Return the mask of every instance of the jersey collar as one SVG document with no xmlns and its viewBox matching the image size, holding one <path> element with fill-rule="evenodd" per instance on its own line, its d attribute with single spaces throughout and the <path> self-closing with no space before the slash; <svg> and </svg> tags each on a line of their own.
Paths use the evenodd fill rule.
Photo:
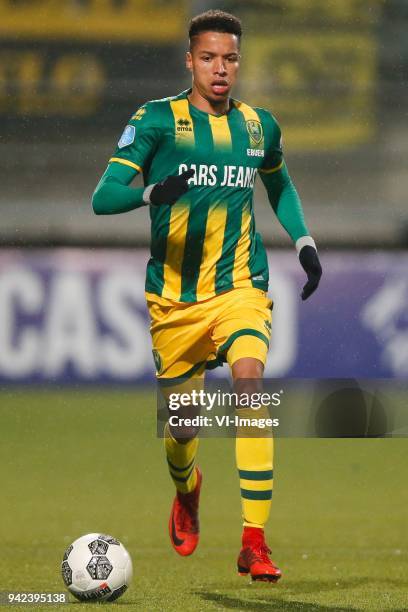
<svg viewBox="0 0 408 612">
<path fill-rule="evenodd" d="M 193 105 L 188 99 L 189 94 L 192 92 L 192 88 L 188 88 L 179 94 L 177 98 L 183 99 L 184 98 L 188 100 L 189 105 L 190 109 L 199 114 L 206 117 L 211 116 L 218 118 L 224 116 L 228 116 L 235 107 L 235 100 L 232 98 L 230 98 L 230 106 L 229 110 L 225 113 L 219 114 L 220 115 L 205 112 Z"/>
</svg>

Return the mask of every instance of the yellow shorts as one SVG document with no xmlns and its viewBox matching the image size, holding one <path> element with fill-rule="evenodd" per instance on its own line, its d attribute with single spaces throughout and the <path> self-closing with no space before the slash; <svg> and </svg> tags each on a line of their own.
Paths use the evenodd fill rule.
<svg viewBox="0 0 408 612">
<path fill-rule="evenodd" d="M 227 361 L 231 367 L 234 362 L 243 357 L 253 357 L 265 364 L 270 340 L 272 311 L 272 302 L 264 291 L 251 287 L 234 289 L 204 301 L 193 303 L 180 303 L 148 293 L 146 297 L 151 320 L 151 332 L 153 348 L 153 355 L 156 367 L 157 377 L 161 379 L 176 379 L 182 377 L 203 376 L 204 370 L 213 368 Z"/>
</svg>

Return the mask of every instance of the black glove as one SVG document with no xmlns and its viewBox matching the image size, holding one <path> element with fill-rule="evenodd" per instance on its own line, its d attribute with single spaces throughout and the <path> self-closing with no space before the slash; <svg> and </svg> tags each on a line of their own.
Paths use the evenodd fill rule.
<svg viewBox="0 0 408 612">
<path fill-rule="evenodd" d="M 301 296 L 302 300 L 306 300 L 318 287 L 322 273 L 322 268 L 315 248 L 309 245 L 306 245 L 300 250 L 299 257 L 300 262 L 309 279 L 303 288 Z"/>
<path fill-rule="evenodd" d="M 165 204 L 169 205 L 173 205 L 183 194 L 187 192 L 189 188 L 188 181 L 195 173 L 194 169 L 190 169 L 177 176 L 172 174 L 160 182 L 147 187 L 144 193 L 143 198 L 145 202 L 156 206 Z"/>
</svg>

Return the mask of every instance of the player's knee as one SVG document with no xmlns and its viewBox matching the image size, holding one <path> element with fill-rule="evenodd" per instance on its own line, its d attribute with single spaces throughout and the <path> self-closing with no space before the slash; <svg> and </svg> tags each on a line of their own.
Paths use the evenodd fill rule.
<svg viewBox="0 0 408 612">
<path fill-rule="evenodd" d="M 262 379 L 264 366 L 262 362 L 255 358 L 249 357 L 245 357 L 237 360 L 232 366 L 232 374 L 234 381 L 238 379 L 245 380 L 258 379 Z"/>
<path fill-rule="evenodd" d="M 199 424 L 200 418 L 200 406 L 194 405 L 190 405 L 186 406 L 181 406 L 175 411 L 168 409 L 169 413 L 169 427 L 171 435 L 178 443 L 185 444 L 196 437 L 198 435 L 200 428 Z"/>
<path fill-rule="evenodd" d="M 262 391 L 262 378 L 238 378 L 234 380 L 234 391 L 237 396 L 237 403 L 236 408 L 238 409 L 243 407 L 247 408 L 247 407 L 252 405 L 251 397 L 258 398 Z"/>
</svg>

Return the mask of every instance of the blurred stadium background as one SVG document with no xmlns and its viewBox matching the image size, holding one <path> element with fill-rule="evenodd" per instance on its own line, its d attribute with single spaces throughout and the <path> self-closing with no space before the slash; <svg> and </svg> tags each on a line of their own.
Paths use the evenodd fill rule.
<svg viewBox="0 0 408 612">
<path fill-rule="evenodd" d="M 153 371 L 143 293 L 143 280 L 149 240 L 148 209 L 104 219 L 92 214 L 90 197 L 129 116 L 146 100 L 175 94 L 190 85 L 184 65 L 187 23 L 192 14 L 213 7 L 228 9 L 242 17 L 245 30 L 241 79 L 235 97 L 271 109 L 282 125 L 287 162 L 304 203 L 308 224 L 319 245 L 325 273 L 320 291 L 309 303 L 301 304 L 298 295 L 304 278 L 285 232 L 277 225 L 260 183 L 256 192 L 257 226 L 270 250 L 272 296 L 276 301 L 274 337 L 268 374 L 283 376 L 406 376 L 408 372 L 408 333 L 406 329 L 408 294 L 407 259 L 408 126 L 406 115 L 408 96 L 408 3 L 404 0 L 223 0 L 213 1 L 153 0 L 0 0 L 1 229 L 0 234 L 0 382 L 46 381 L 135 382 L 152 378 Z"/>
<path fill-rule="evenodd" d="M 202 440 L 199 459 L 205 473 L 201 546 L 188 565 L 170 549 L 165 525 L 173 487 L 166 473 L 161 440 L 156 439 L 155 393 L 142 385 L 155 380 L 143 289 L 149 238 L 148 210 L 142 211 L 104 218 L 93 216 L 90 198 L 129 116 L 146 100 L 175 94 L 190 85 L 183 61 L 189 16 L 211 7 L 235 11 L 244 21 L 242 79 L 235 96 L 251 104 L 269 107 L 281 123 L 289 168 L 302 197 L 309 225 L 320 247 L 324 276 L 319 292 L 304 304 L 298 298 L 304 277 L 288 238 L 277 224 L 259 184 L 256 194 L 257 226 L 269 248 L 274 315 L 273 337 L 267 371 L 268 376 L 319 378 L 390 378 L 398 395 L 398 378 L 408 376 L 408 241 L 407 202 L 408 2 L 404 0 L 216 0 L 0 0 L 0 422 L 2 589 L 61 591 L 59 566 L 64 548 L 84 532 L 111 532 L 127 545 L 135 564 L 134 586 L 121 601 L 124 610 L 195 610 L 407 610 L 407 456 L 405 440 L 327 440 L 277 439 L 273 513 L 268 536 L 286 579 L 274 590 L 240 581 L 233 573 L 241 522 L 232 440 Z"/>
</svg>

